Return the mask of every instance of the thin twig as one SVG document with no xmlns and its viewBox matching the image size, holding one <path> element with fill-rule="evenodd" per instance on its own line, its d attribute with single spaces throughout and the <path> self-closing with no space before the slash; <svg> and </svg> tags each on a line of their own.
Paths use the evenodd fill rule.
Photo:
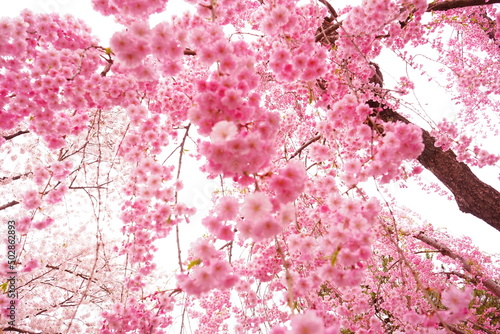
<svg viewBox="0 0 500 334">
<path fill-rule="evenodd" d="M 300 147 L 296 152 L 292 154 L 292 156 L 287 160 L 291 160 L 292 159 L 301 153 L 302 151 L 303 150 L 313 143 L 319 140 L 322 136 L 320 135 L 317 136 L 311 139 Z"/>
<path fill-rule="evenodd" d="M 186 126 L 185 130 L 186 130 L 181 143 L 179 147 L 180 149 L 178 168 L 176 179 L 179 182 L 181 169 L 184 150 L 184 146 L 186 141 L 191 124 L 191 123 Z M 178 224 L 176 224 L 176 239 L 178 254 L 178 261 L 181 272 L 182 273 L 183 271 L 182 260 L 180 244 L 180 236 Z M 178 192 L 176 189 L 175 196 L 175 204 L 177 204 L 178 200 Z"/>
</svg>

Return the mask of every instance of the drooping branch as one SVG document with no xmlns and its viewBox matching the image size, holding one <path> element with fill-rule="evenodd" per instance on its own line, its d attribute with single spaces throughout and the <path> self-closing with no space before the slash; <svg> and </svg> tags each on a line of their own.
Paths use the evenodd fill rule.
<svg viewBox="0 0 500 334">
<path fill-rule="evenodd" d="M 484 221 L 500 232 L 500 192 L 480 180 L 465 163 L 458 161 L 455 153 L 451 150 L 444 151 L 439 147 L 435 147 L 435 140 L 426 130 L 422 129 L 423 142 L 425 147 L 418 160 L 422 165 L 436 176 L 453 194 L 459 208 L 462 212 L 469 213 Z M 382 110 L 378 113 L 378 117 L 386 122 L 399 122 L 410 123 L 410 121 L 395 111 L 374 101 L 368 101 L 368 105 L 373 108 L 381 108 Z"/>
<path fill-rule="evenodd" d="M 176 178 L 177 182 L 180 180 L 180 176 L 183 157 L 184 151 L 184 147 L 189 131 L 191 124 L 190 122 L 186 127 L 185 130 L 186 130 L 183 137 L 182 141 L 179 147 L 180 147 L 180 152 L 178 166 L 177 174 Z M 182 263 L 182 259 L 180 243 L 180 235 L 179 226 L 177 223 L 175 227 L 176 236 L 176 240 L 178 255 L 178 263 L 182 274 L 184 271 Z M 178 200 L 178 192 L 176 189 L 175 196 L 175 204 L 177 204 Z"/>
<path fill-rule="evenodd" d="M 497 3 L 500 3 L 500 0 L 448 0 L 450 1 L 438 2 L 434 2 L 429 4 L 426 11 L 428 12 L 437 11 L 446 11 L 448 10 L 462 8 L 476 6 L 489 5 Z"/>
<path fill-rule="evenodd" d="M 471 264 L 464 258 L 460 255 L 456 253 L 452 250 L 435 239 L 426 235 L 422 231 L 414 236 L 415 238 L 436 249 L 442 254 L 460 262 L 464 270 L 470 274 L 476 275 L 479 273 L 474 273 Z M 481 282 L 488 290 L 499 298 L 500 298 L 500 285 L 491 279 L 482 279 Z"/>
</svg>

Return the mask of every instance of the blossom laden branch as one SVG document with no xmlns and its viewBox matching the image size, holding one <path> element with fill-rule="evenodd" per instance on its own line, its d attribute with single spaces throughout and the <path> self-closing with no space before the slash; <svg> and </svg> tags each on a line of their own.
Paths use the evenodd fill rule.
<svg viewBox="0 0 500 334">
<path fill-rule="evenodd" d="M 444 245 L 437 240 L 424 234 L 423 232 L 419 232 L 418 234 L 414 235 L 415 238 L 423 242 L 439 251 L 443 255 L 447 256 L 460 262 L 465 271 L 473 275 L 478 274 L 473 272 L 473 268 L 467 260 L 453 251 L 448 247 Z M 500 298 L 500 285 L 491 279 L 485 279 L 480 282 L 488 289 L 488 290 L 499 298 Z"/>
<path fill-rule="evenodd" d="M 500 192 L 479 179 L 466 164 L 457 160 L 457 155 L 451 150 L 443 151 L 442 147 L 436 147 L 435 140 L 428 131 L 421 129 L 424 146 L 424 150 L 417 159 L 425 168 L 431 172 L 451 191 L 460 210 L 465 213 L 469 213 L 482 220 L 500 232 L 500 196 Z M 376 116 L 386 122 L 402 122 L 408 124 L 412 122 L 392 109 L 375 101 L 371 100 L 366 103 L 371 107 L 380 110 Z"/>
</svg>

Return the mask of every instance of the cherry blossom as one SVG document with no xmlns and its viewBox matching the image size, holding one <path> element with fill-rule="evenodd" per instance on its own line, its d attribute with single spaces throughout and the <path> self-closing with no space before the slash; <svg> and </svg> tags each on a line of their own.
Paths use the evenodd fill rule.
<svg viewBox="0 0 500 334">
<path fill-rule="evenodd" d="M 34 333 L 164 333 L 191 330 L 196 333 L 498 333 L 499 285 L 498 256 L 483 253 L 472 240 L 432 227 L 425 211 L 416 213 L 401 204 L 394 188 L 407 188 L 451 198 L 462 209 L 498 230 L 498 191 L 474 175 L 497 167 L 500 154 L 491 140 L 498 136 L 499 89 L 498 1 L 365 0 L 345 6 L 332 1 L 220 1 L 188 0 L 186 12 L 163 0 L 91 0 L 94 10 L 121 23 L 109 40 L 98 40 L 89 23 L 69 15 L 23 12 L 17 17 L 0 18 L 0 150 L 2 154 L 0 209 L 6 222 L 5 244 L 15 243 L 16 260 L 1 263 L 0 325 L 3 331 Z M 10 270 L 16 270 L 16 296 L 10 296 Z M 10 324 L 6 306 L 16 304 L 16 324 Z M 420 88 L 440 89 L 438 97 Z M 443 108 L 445 97 L 453 103 Z"/>
</svg>

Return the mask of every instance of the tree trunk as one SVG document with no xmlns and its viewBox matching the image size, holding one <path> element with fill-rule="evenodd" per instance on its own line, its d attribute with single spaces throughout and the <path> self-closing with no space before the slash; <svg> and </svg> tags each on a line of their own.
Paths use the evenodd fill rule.
<svg viewBox="0 0 500 334">
<path fill-rule="evenodd" d="M 500 232 L 500 192 L 480 180 L 471 170 L 467 165 L 462 162 L 457 161 L 457 155 L 451 150 L 444 151 L 439 147 L 435 147 L 435 140 L 426 130 L 422 129 L 423 142 L 425 147 L 418 160 L 423 166 L 431 172 L 451 191 L 454 196 L 459 208 L 462 212 L 469 213 L 484 221 Z M 408 124 L 410 121 L 390 108 L 382 105 L 382 110 L 378 113 L 378 117 L 386 122 L 395 122 L 400 121 Z M 380 103 L 373 101 L 369 101 L 368 105 L 373 108 L 380 108 Z"/>
<path fill-rule="evenodd" d="M 497 3 L 500 3 L 500 0 L 450 0 L 446 1 L 437 3 L 437 1 L 429 4 L 426 11 L 428 12 L 437 11 L 446 11 L 452 9 L 468 7 L 475 6 L 489 5 Z"/>
</svg>

